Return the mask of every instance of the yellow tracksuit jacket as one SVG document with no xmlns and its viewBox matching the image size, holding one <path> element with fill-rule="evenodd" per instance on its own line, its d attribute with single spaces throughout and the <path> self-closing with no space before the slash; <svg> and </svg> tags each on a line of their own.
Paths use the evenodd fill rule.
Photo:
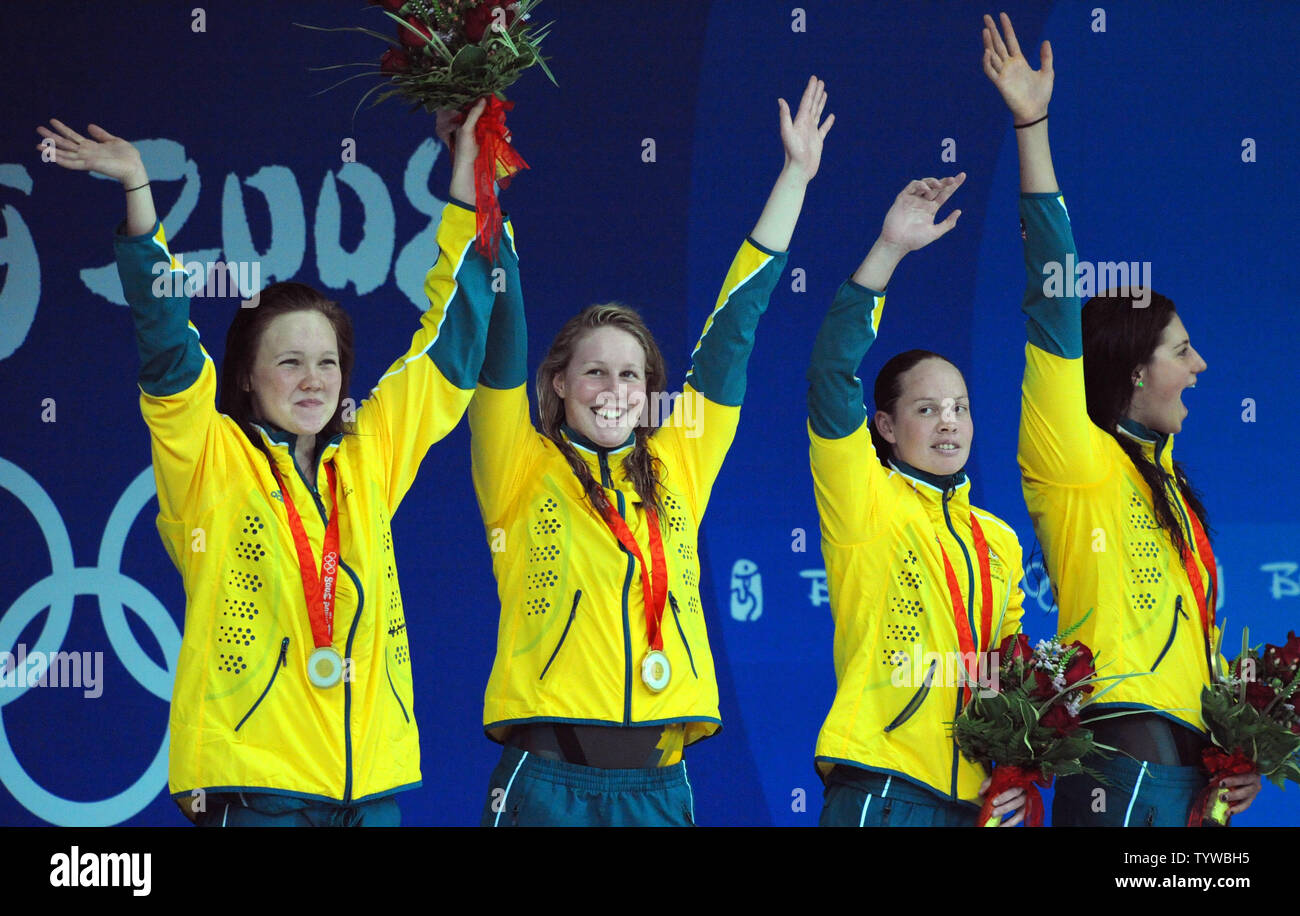
<svg viewBox="0 0 1300 916">
<path fill-rule="evenodd" d="M 816 742 L 816 761 L 823 774 L 838 763 L 906 778 L 955 801 L 975 802 L 986 770 L 962 758 L 948 727 L 963 705 L 959 638 L 941 548 L 954 568 L 969 624 L 981 650 L 994 650 L 1004 637 L 1019 631 L 1023 600 L 1020 544 L 1013 530 L 995 516 L 969 505 L 970 483 L 964 472 L 940 478 L 894 460 L 892 470 L 882 466 L 873 447 L 857 369 L 875 337 L 886 297 L 848 280 L 840 289 L 818 335 L 809 371 L 810 455 L 831 607 L 835 622 L 834 653 L 837 693 Z M 980 572 L 969 519 L 973 511 L 987 540 L 993 601 L 989 610 L 990 632 L 984 630 Z"/>
<path fill-rule="evenodd" d="M 1075 636 L 1093 649 L 1100 675 L 1146 673 L 1119 682 L 1093 710 L 1114 706 L 1150 710 L 1202 730 L 1200 694 L 1210 682 L 1210 651 L 1217 651 L 1220 637 L 1216 626 L 1207 640 L 1191 581 L 1165 532 L 1156 525 L 1149 487 L 1114 438 L 1091 422 L 1087 413 L 1081 338 L 1081 305 L 1078 296 L 1046 296 L 1043 285 L 1052 266 L 1076 260 L 1076 248 L 1061 194 L 1022 194 L 1020 208 L 1025 237 L 1027 342 L 1018 456 L 1026 502 L 1043 550 L 1060 611 L 1060 629 L 1068 628 L 1093 611 Z M 1164 475 L 1166 493 L 1195 551 L 1188 511 L 1173 479 L 1172 438 L 1125 419 L 1118 432 L 1136 442 Z M 1212 608 L 1215 601 L 1206 559 L 1194 556 Z"/>
<path fill-rule="evenodd" d="M 354 430 L 320 449 L 316 489 L 309 486 L 293 462 L 294 436 L 263 428 L 259 450 L 229 417 L 215 411 L 216 371 L 189 319 L 189 299 L 158 294 L 155 280 L 182 267 L 169 253 L 161 224 L 143 236 L 115 238 L 119 274 L 134 318 L 141 359 L 141 408 L 150 431 L 159 505 L 158 530 L 186 588 L 185 620 L 170 713 L 169 789 L 179 800 L 195 791 L 249 790 L 350 804 L 417 786 L 421 777 L 404 609 L 395 569 L 390 521 L 429 447 L 455 426 L 472 396 L 492 301 L 488 264 L 473 251 L 474 213 L 454 204 L 446 207 L 438 233 L 438 256 L 425 284 L 430 304 L 406 354 L 395 362 L 356 411 Z M 317 689 L 307 679 L 306 662 L 314 646 L 294 544 L 268 452 L 299 511 L 314 553 L 319 558 L 331 501 L 322 464 L 335 462 L 340 503 L 340 556 L 333 643 L 351 666 L 350 677 L 331 689 Z"/>
<path fill-rule="evenodd" d="M 492 739 L 503 742 L 513 724 L 561 722 L 633 727 L 682 722 L 685 745 L 714 733 L 720 726 L 717 686 L 699 589 L 698 530 L 715 478 L 735 434 L 745 387 L 745 370 L 755 329 L 786 258 L 747 241 L 736 255 L 694 354 L 684 393 L 649 443 L 660 463 L 665 515 L 660 519 L 668 570 L 669 599 L 662 623 L 663 643 L 673 677 L 661 693 L 652 693 L 641 680 L 640 664 L 648 648 L 640 563 L 618 543 L 603 519 L 597 515 L 558 447 L 531 425 L 526 389 L 526 328 L 512 234 L 500 246 L 507 277 L 492 314 L 483 372 L 470 409 L 473 478 L 493 561 L 501 607 L 496 656 L 485 694 L 484 729 Z M 630 529 L 646 562 L 651 562 L 646 513 L 622 467 L 632 441 L 617 449 L 602 449 L 566 430 L 566 434 Z"/>
</svg>

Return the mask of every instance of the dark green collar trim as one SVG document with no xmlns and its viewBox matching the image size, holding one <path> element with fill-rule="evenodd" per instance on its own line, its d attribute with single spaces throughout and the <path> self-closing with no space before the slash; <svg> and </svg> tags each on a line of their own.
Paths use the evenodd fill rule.
<svg viewBox="0 0 1300 916">
<path fill-rule="evenodd" d="M 269 423 L 259 423 L 255 421 L 251 424 L 261 432 L 269 444 L 286 446 L 291 454 L 296 453 L 297 435 L 279 428 Z"/>
<path fill-rule="evenodd" d="M 1155 431 L 1138 422 L 1127 417 L 1122 417 L 1117 424 L 1117 430 L 1142 444 L 1152 448 L 1153 459 L 1156 464 L 1163 466 L 1167 461 L 1171 461 L 1172 435 Z"/>
<path fill-rule="evenodd" d="M 566 424 L 562 424 L 560 428 L 563 435 L 572 443 L 596 454 L 606 456 L 611 455 L 631 447 L 635 444 L 635 433 L 631 433 L 628 438 L 622 445 L 612 448 L 600 446 L 578 433 Z"/>
<path fill-rule="evenodd" d="M 963 469 L 950 475 L 935 475 L 913 467 L 897 458 L 891 458 L 890 463 L 895 469 L 904 475 L 926 484 L 942 492 L 952 489 L 956 489 L 969 483 L 969 479 Z"/>
<path fill-rule="evenodd" d="M 1168 435 L 1159 433 L 1128 417 L 1121 417 L 1118 423 L 1119 428 L 1131 436 L 1153 444 L 1158 443 Z"/>
<path fill-rule="evenodd" d="M 260 423 L 253 421 L 252 426 L 262 434 L 268 445 L 286 447 L 291 460 L 295 460 L 298 436 L 268 423 Z M 325 458 L 332 448 L 340 444 L 343 438 L 342 434 L 337 434 L 327 442 L 323 444 L 318 441 L 315 459 L 318 465 Z"/>
</svg>

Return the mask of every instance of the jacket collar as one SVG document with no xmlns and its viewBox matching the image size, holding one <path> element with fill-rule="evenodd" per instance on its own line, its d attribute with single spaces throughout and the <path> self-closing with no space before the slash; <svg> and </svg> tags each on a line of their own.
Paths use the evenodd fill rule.
<svg viewBox="0 0 1300 916">
<path fill-rule="evenodd" d="M 1117 425 L 1117 432 L 1138 444 L 1146 458 L 1159 466 L 1172 471 L 1172 451 L 1173 435 L 1157 432 L 1128 417 L 1121 417 Z"/>
<path fill-rule="evenodd" d="M 626 441 L 620 445 L 612 448 L 603 447 L 586 438 L 566 424 L 561 424 L 560 431 L 571 444 L 594 454 L 614 455 L 635 446 L 635 433 L 630 433 Z"/>
<path fill-rule="evenodd" d="M 946 512 L 955 512 L 962 517 L 970 508 L 970 482 L 964 469 L 950 475 L 936 475 L 916 468 L 896 458 L 890 458 L 890 465 L 925 503 L 936 518 Z"/>
<path fill-rule="evenodd" d="M 298 435 L 284 430 L 269 423 L 260 424 L 254 421 L 252 425 L 261 437 L 265 450 L 271 457 L 282 477 L 290 467 L 296 470 L 295 454 L 298 442 Z M 321 479 L 320 472 L 325 461 L 332 459 L 342 439 L 342 435 L 336 435 L 319 450 L 316 459 L 317 480 Z"/>
<path fill-rule="evenodd" d="M 574 430 L 566 424 L 561 424 L 560 432 L 564 439 L 572 445 L 579 456 L 588 466 L 594 479 L 598 481 L 604 486 L 614 488 L 620 480 L 625 480 L 626 476 L 623 471 L 623 459 L 630 455 L 635 442 L 635 436 L 633 432 L 624 443 L 614 448 L 608 448 L 598 445 Z"/>
<path fill-rule="evenodd" d="M 914 487 L 919 486 L 935 491 L 941 496 L 951 490 L 955 492 L 969 489 L 969 479 L 963 469 L 949 475 L 935 475 L 916 468 L 896 458 L 890 458 L 890 466 L 910 481 Z"/>
</svg>

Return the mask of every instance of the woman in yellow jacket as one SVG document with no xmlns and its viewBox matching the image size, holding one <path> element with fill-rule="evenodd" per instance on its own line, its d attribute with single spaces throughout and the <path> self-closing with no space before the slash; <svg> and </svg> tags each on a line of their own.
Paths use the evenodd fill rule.
<svg viewBox="0 0 1300 916">
<path fill-rule="evenodd" d="M 1077 637 L 1093 649 L 1101 675 L 1141 674 L 1118 682 L 1092 714 L 1124 709 L 1137 713 L 1096 723 L 1098 740 L 1123 752 L 1107 760 L 1090 761 L 1106 782 L 1079 775 L 1058 780 L 1052 820 L 1055 826 L 1186 826 L 1192 801 L 1206 780 L 1199 762 L 1208 741 L 1200 713 L 1202 688 L 1210 683 L 1211 659 L 1220 639 L 1215 621 L 1216 569 L 1203 508 L 1181 467 L 1172 460 L 1172 441 L 1188 413 L 1180 397 L 1206 368 L 1170 300 L 1148 288 L 1111 289 L 1081 305 L 1072 285 L 1053 285 L 1078 261 L 1068 215 L 1051 162 L 1047 114 L 1054 78 L 1051 44 L 1042 42 L 1040 70 L 1033 70 L 1022 53 L 1008 17 L 1002 13 L 1001 27 L 985 16 L 984 68 L 1012 112 L 1019 150 L 1027 287 L 1023 305 L 1028 321 L 1019 451 L 1024 493 L 1060 606 L 1060 628 L 1078 627 Z M 1234 814 L 1248 807 L 1261 786 L 1257 775 L 1229 776 L 1220 786 Z"/>
<path fill-rule="evenodd" d="M 401 818 L 394 794 L 420 785 L 419 753 L 404 611 L 396 574 L 390 523 L 428 448 L 456 425 L 474 392 L 492 300 L 488 262 L 474 252 L 475 218 L 468 208 L 449 203 L 439 226 L 437 260 L 425 279 L 429 303 L 407 353 L 394 363 L 354 414 L 346 397 L 353 359 L 352 328 L 345 312 L 308 285 L 273 283 L 239 308 L 228 333 L 218 395 L 217 372 L 188 317 L 194 281 L 168 250 L 139 154 L 129 143 L 92 124 L 88 138 L 53 120 L 54 131 L 39 127 L 60 165 L 116 178 L 126 190 L 127 219 L 115 238 L 119 272 L 135 326 L 140 358 L 141 409 L 150 430 L 162 540 L 184 580 L 187 607 L 170 713 L 169 789 L 186 814 L 202 826 L 396 825 Z M 473 200 L 472 153 L 453 173 L 452 197 Z M 474 111 L 461 133 L 462 151 L 473 144 Z"/>
<path fill-rule="evenodd" d="M 485 695 L 484 731 L 506 748 L 490 780 L 483 825 L 688 825 L 694 822 L 694 805 L 681 750 L 719 729 L 718 691 L 699 592 L 698 529 L 712 485 L 736 431 L 755 328 L 781 271 L 789 241 L 833 117 L 820 123 L 826 96 L 821 82 L 811 79 L 793 120 L 784 101 L 779 103 L 786 162 L 758 223 L 735 257 L 693 356 L 685 386 L 665 419 L 667 379 L 658 346 L 635 311 L 619 305 L 593 305 L 565 324 L 536 374 L 540 432 L 530 421 L 526 389 L 526 331 L 512 233 L 501 246 L 506 282 L 493 311 L 481 381 L 470 408 L 473 474 L 501 601 L 496 657 Z"/>
<path fill-rule="evenodd" d="M 959 209 L 936 225 L 934 215 L 965 178 L 913 180 L 894 200 L 878 238 L 856 273 L 841 286 L 817 336 L 808 376 L 810 453 L 835 633 L 836 697 L 817 740 L 816 762 L 825 782 L 822 826 L 972 826 L 988 784 L 986 771 L 962 758 L 947 726 L 961 710 L 971 681 L 990 687 L 988 653 L 1019 628 L 1022 610 L 1021 553 L 1015 533 L 998 518 L 971 505 L 966 465 L 973 434 L 969 397 L 962 374 L 945 358 L 925 350 L 910 350 L 889 359 L 874 381 L 875 418 L 868 417 L 856 371 L 878 332 L 888 282 L 901 258 L 948 232 L 958 221 Z M 1012 827 L 1023 819 L 1024 789 L 1002 792 L 992 812 Z"/>
</svg>

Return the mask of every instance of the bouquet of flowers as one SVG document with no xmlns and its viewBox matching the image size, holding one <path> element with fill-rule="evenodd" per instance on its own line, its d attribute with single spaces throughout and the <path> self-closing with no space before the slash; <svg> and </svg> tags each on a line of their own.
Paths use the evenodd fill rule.
<svg viewBox="0 0 1300 916">
<path fill-rule="evenodd" d="M 1068 631 L 1032 646 L 1023 632 L 1007 637 L 989 661 L 997 678 L 985 688 L 972 690 L 969 702 L 951 725 L 953 735 L 966 759 L 992 768 L 991 782 L 977 824 L 997 827 L 1001 819 L 990 816 L 994 798 L 1009 788 L 1026 788 L 1027 794 L 1025 823 L 1029 826 L 1042 826 L 1043 804 L 1038 787 L 1049 788 L 1055 775 L 1096 774 L 1081 763 L 1081 758 L 1095 751 L 1109 749 L 1095 743 L 1091 730 L 1082 726 L 1080 711 L 1109 691 L 1113 684 L 1092 695 L 1098 681 L 1117 680 L 1136 675 L 1097 676 L 1092 651 L 1079 641 L 1063 642 L 1082 624 L 1082 620 Z"/>
<path fill-rule="evenodd" d="M 1300 783 L 1300 637 L 1291 631 L 1284 646 L 1265 645 L 1262 651 L 1248 646 L 1248 631 L 1243 631 L 1242 653 L 1223 671 L 1218 652 L 1213 653 L 1215 668 L 1213 684 L 1202 691 L 1202 714 L 1213 744 L 1203 752 L 1203 763 L 1210 780 L 1192 807 L 1188 826 L 1226 826 L 1230 817 L 1229 804 L 1217 790 L 1219 781 L 1230 775 L 1260 773 L 1281 788 L 1286 779 Z"/>
<path fill-rule="evenodd" d="M 390 46 L 377 61 L 351 65 L 367 68 L 357 76 L 381 75 L 384 81 L 369 90 L 357 104 L 378 91 L 374 104 L 396 95 L 429 112 L 456 110 L 462 115 L 481 98 L 488 98 L 487 106 L 474 129 L 480 152 L 474 166 L 479 250 L 494 259 L 501 232 L 501 216 L 493 183 L 506 187 L 512 175 L 529 166 L 510 144 L 504 116 L 513 106 L 503 94 L 527 68 L 537 64 L 554 84 L 555 80 L 539 50 L 552 23 L 536 26 L 529 15 L 541 0 L 372 0 L 397 27 L 392 35 L 361 27 L 344 28 L 380 39 Z"/>
</svg>

